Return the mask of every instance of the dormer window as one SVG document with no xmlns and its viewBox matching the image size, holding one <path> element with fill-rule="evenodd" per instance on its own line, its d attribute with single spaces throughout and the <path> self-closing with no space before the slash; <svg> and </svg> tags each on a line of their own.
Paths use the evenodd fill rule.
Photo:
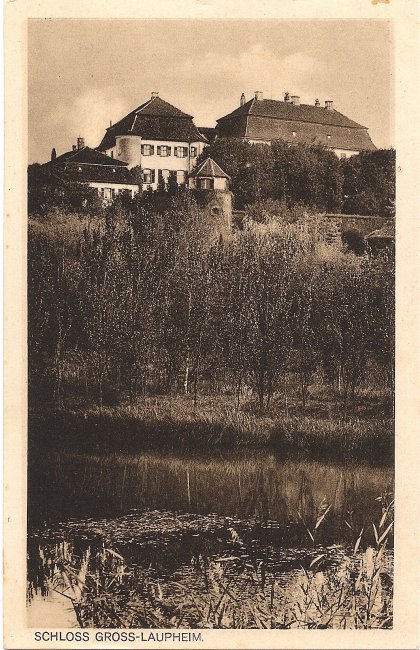
<svg viewBox="0 0 420 650">
<path fill-rule="evenodd" d="M 331 135 L 329 133 L 327 136 L 328 141 L 329 140 L 331 139 Z"/>
<path fill-rule="evenodd" d="M 295 137 L 296 137 L 296 131 L 292 131 L 292 136 Z"/>
<path fill-rule="evenodd" d="M 116 173 L 116 169 L 114 167 L 112 171 L 114 172 L 112 173 Z"/>
<path fill-rule="evenodd" d="M 82 171 L 82 167 L 79 166 L 78 169 L 79 173 L 80 172 Z"/>
</svg>

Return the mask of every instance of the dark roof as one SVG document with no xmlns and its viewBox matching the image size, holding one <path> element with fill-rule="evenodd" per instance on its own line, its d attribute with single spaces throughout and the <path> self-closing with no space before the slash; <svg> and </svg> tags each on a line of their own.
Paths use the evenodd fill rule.
<svg viewBox="0 0 420 650">
<path fill-rule="evenodd" d="M 139 183 L 131 172 L 125 167 L 111 167 L 107 165 L 101 165 L 73 164 L 73 163 L 66 166 L 65 170 L 72 179 L 84 182 L 104 182 L 112 184 L 114 183 L 119 184 L 139 185 Z"/>
<path fill-rule="evenodd" d="M 194 177 L 215 177 L 231 179 L 212 158 L 208 158 L 202 162 L 196 169 L 192 171 L 190 175 Z"/>
<path fill-rule="evenodd" d="M 127 163 L 113 158 L 88 147 L 84 147 L 82 148 L 67 152 L 59 156 L 53 161 L 46 163 L 46 165 L 55 165 L 70 162 L 74 163 L 93 164 L 116 166 L 126 166 Z"/>
<path fill-rule="evenodd" d="M 337 148 L 361 150 L 372 150 L 376 148 L 371 140 L 366 127 L 360 125 L 334 109 L 328 110 L 324 108 L 305 104 L 294 105 L 288 102 L 273 100 L 260 100 L 252 99 L 229 114 L 217 120 L 217 133 L 223 137 L 241 137 L 258 140 L 268 140 L 281 139 L 293 142 L 322 145 L 332 148 Z"/>
<path fill-rule="evenodd" d="M 207 139 L 209 143 L 213 143 L 215 139 L 216 135 L 216 129 L 213 127 L 197 127 L 198 131 Z"/>
<path fill-rule="evenodd" d="M 42 166 L 45 170 L 65 172 L 69 178 L 82 182 L 101 182 L 123 184 L 138 185 L 138 182 L 132 173 L 127 167 L 127 163 L 113 158 L 88 147 L 74 151 L 67 152 Z"/>
<path fill-rule="evenodd" d="M 324 108 L 311 105 L 303 104 L 296 105 L 289 102 L 268 99 L 262 100 L 252 99 L 229 114 L 217 120 L 218 123 L 222 120 L 234 118 L 243 115 L 252 115 L 262 117 L 267 117 L 297 121 L 307 121 L 305 122 L 360 128 L 367 128 L 351 120 L 334 109 L 328 110 Z"/>
<path fill-rule="evenodd" d="M 193 122 L 192 117 L 158 97 L 154 97 L 144 103 L 113 125 L 107 128 L 106 132 L 97 150 L 105 150 L 114 146 L 116 135 L 138 135 L 145 139 L 152 140 L 176 141 L 187 142 L 200 141 L 207 142 L 206 138 L 200 134 Z"/>
</svg>

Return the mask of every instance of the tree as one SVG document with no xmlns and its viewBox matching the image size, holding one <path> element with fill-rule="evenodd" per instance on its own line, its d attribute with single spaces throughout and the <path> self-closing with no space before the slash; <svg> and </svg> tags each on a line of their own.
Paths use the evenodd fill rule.
<svg viewBox="0 0 420 650">
<path fill-rule="evenodd" d="M 344 182 L 343 189 L 343 212 L 349 214 L 379 215 L 389 217 L 395 217 L 395 149 L 380 149 L 372 152 L 363 152 L 356 156 L 353 156 L 342 161 L 342 170 Z"/>
<path fill-rule="evenodd" d="M 204 150 L 197 162 L 198 165 L 210 155 L 231 178 L 231 190 L 234 194 L 236 206 L 241 208 L 256 201 L 272 196 L 273 190 L 273 160 L 270 146 L 265 144 L 254 144 L 235 138 L 220 138 Z"/>
<path fill-rule="evenodd" d="M 85 183 L 73 180 L 65 170 L 51 166 L 33 164 L 28 167 L 28 214 L 36 214 L 45 215 L 54 208 L 59 208 L 71 212 L 87 213 L 92 212 L 100 213 L 102 209 L 102 203 L 99 198 L 97 190 L 90 187 Z"/>
</svg>

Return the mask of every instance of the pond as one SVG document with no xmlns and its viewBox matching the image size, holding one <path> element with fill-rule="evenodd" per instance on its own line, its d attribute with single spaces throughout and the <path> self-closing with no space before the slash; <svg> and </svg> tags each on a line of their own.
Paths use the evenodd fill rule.
<svg viewBox="0 0 420 650">
<path fill-rule="evenodd" d="M 170 626 L 179 605 L 180 591 L 195 592 L 194 603 L 183 604 L 184 625 L 205 627 L 202 617 L 192 611 L 201 597 L 213 627 L 259 627 L 264 615 L 255 613 L 255 607 L 242 611 L 240 620 L 224 604 L 222 615 L 215 619 L 215 606 L 208 603 L 214 579 L 220 590 L 222 582 L 234 601 L 246 597 L 248 603 L 253 602 L 252 589 L 259 585 L 259 599 L 267 598 L 272 610 L 276 592 L 293 596 L 293 604 L 299 601 L 296 590 L 302 595 L 301 578 L 312 580 L 309 570 L 313 565 L 325 577 L 331 567 L 335 567 L 334 580 L 343 568 L 351 574 L 348 558 L 355 546 L 365 554 L 378 544 L 378 538 L 388 526 L 393 489 L 393 470 L 389 467 L 354 464 L 347 465 L 281 456 L 267 452 L 249 451 L 245 453 L 201 455 L 148 452 L 136 455 L 90 455 L 65 452 L 48 454 L 36 459 L 29 470 L 29 583 L 35 593 L 42 582 L 39 573 L 65 562 L 79 572 L 83 564 L 91 574 L 109 575 L 123 571 L 124 581 L 130 582 L 130 594 L 136 593 L 132 620 L 146 627 Z M 156 608 L 143 620 L 136 618 L 140 605 L 145 612 L 145 592 L 149 607 L 152 593 L 164 599 L 169 612 L 160 625 L 156 618 Z M 392 535 L 387 533 L 385 558 L 387 581 L 390 574 Z M 128 624 L 121 611 L 108 621 L 108 627 L 121 627 Z M 95 625 L 92 612 L 84 607 L 85 624 Z M 346 612 L 340 624 L 350 626 Z M 337 627 L 335 615 L 325 620 Z M 141 582 L 141 593 L 135 590 Z M 302 592 L 309 593 L 307 585 Z"/>
</svg>

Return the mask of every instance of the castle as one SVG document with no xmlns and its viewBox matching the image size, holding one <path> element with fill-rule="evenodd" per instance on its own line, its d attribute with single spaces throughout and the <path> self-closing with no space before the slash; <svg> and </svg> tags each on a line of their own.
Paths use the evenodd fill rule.
<svg viewBox="0 0 420 650">
<path fill-rule="evenodd" d="M 97 189 L 101 197 L 107 202 L 120 193 L 127 193 L 132 196 L 140 190 L 154 190 L 171 182 L 204 190 L 211 190 L 214 197 L 223 192 L 228 192 L 229 178 L 213 160 L 196 169 L 197 161 L 206 146 L 219 137 L 234 137 L 254 143 L 269 143 L 276 139 L 282 139 L 291 144 L 301 143 L 325 146 L 342 158 L 375 149 L 367 128 L 351 120 L 335 109 L 331 100 L 326 100 L 324 108 L 318 99 L 311 105 L 301 104 L 298 96 L 285 93 L 283 101 L 264 99 L 261 92 L 257 91 L 252 99 L 247 101 L 244 94 L 241 95 L 239 108 L 218 119 L 216 128 L 196 127 L 191 116 L 162 99 L 157 92 L 153 92 L 150 99 L 107 128 L 99 145 L 95 150 L 85 146 L 83 138 L 78 139 L 72 150 L 57 157 L 54 148 L 50 162 L 45 165 L 65 169 L 74 179 L 84 182 Z M 223 204 L 212 208 L 226 211 L 229 199 L 217 200 Z"/>
</svg>

